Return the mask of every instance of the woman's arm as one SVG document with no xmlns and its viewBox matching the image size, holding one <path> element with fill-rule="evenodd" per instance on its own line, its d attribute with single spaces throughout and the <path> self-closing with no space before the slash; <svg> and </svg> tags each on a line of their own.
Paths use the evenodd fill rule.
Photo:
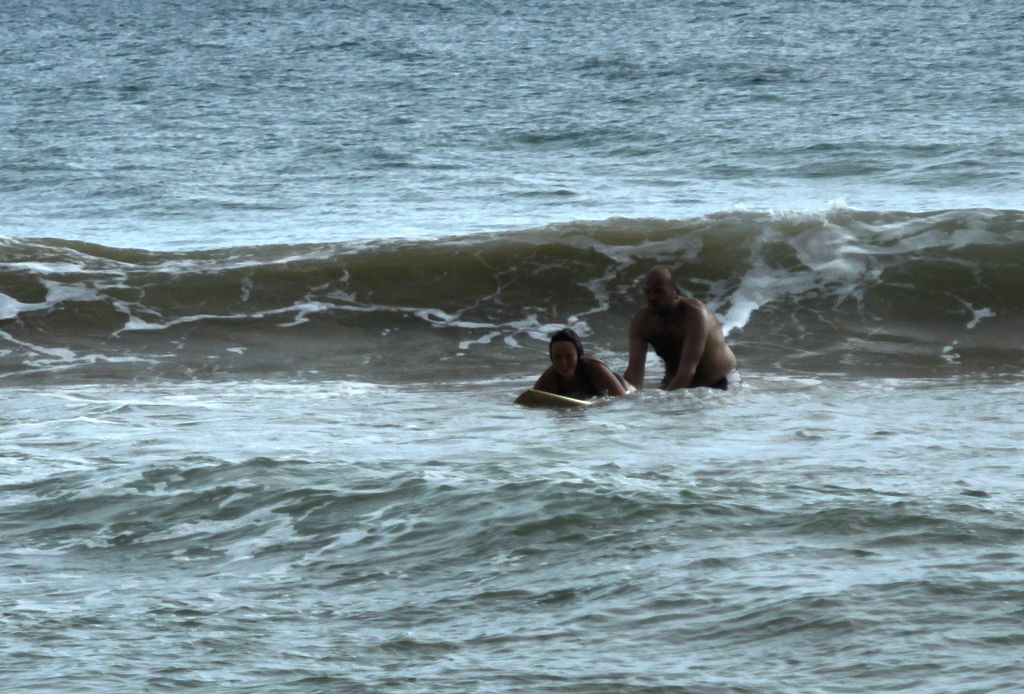
<svg viewBox="0 0 1024 694">
<path fill-rule="evenodd" d="M 549 366 L 541 375 L 533 387 L 533 389 L 558 394 L 557 379 L 557 372 L 553 366 Z"/>
<path fill-rule="evenodd" d="M 586 364 L 591 381 L 598 393 L 614 396 L 621 396 L 626 394 L 626 390 L 612 371 L 602 361 L 595 359 L 587 359 Z"/>
</svg>

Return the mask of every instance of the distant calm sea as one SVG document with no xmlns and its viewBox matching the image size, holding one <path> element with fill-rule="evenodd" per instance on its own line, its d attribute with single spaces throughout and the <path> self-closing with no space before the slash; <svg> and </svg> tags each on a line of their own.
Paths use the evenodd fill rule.
<svg viewBox="0 0 1024 694">
<path fill-rule="evenodd" d="M 584 692 L 1012 692 L 1024 681 L 1024 48 L 1019 2 L 511 2 L 153 1 L 3 1 L 0 23 L 0 691 Z M 656 262 L 672 266 L 683 288 L 719 315 L 745 375 L 740 391 L 658 392 L 659 365 L 652 354 L 645 392 L 578 411 L 526 409 L 511 402 L 545 368 L 547 334 L 566 324 L 579 330 L 589 350 L 620 371 L 626 365 L 628 320 L 642 301 L 638 279 Z"/>
</svg>

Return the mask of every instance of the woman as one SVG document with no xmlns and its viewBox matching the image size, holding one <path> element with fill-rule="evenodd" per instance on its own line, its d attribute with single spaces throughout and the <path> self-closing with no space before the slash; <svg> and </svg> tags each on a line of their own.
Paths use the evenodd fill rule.
<svg viewBox="0 0 1024 694">
<path fill-rule="evenodd" d="M 549 355 L 552 365 L 546 369 L 535 384 L 534 389 L 581 399 L 607 395 L 618 396 L 627 394 L 628 390 L 622 378 L 613 372 L 599 359 L 584 356 L 584 349 L 578 336 L 572 329 L 561 329 L 552 336 L 549 343 Z"/>
</svg>

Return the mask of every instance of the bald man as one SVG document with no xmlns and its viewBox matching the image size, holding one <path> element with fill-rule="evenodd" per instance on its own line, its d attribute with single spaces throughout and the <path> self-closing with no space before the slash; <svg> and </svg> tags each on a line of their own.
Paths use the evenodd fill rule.
<svg viewBox="0 0 1024 694">
<path fill-rule="evenodd" d="M 674 281 L 670 270 L 664 266 L 656 266 L 645 275 L 643 287 L 648 305 L 637 312 L 631 322 L 629 337 L 629 363 L 623 378 L 640 390 L 643 386 L 648 348 L 652 346 L 665 365 L 665 374 L 661 382 L 661 388 L 671 390 L 704 386 L 725 390 L 738 385 L 740 381 L 735 355 L 726 343 L 721 326 L 704 304 L 695 299 L 684 297 Z"/>
</svg>

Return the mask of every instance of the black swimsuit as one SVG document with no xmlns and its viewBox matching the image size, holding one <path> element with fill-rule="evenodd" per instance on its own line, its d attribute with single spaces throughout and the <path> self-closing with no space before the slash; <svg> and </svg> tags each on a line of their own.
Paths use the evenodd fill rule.
<svg viewBox="0 0 1024 694">
<path fill-rule="evenodd" d="M 734 369 L 715 382 L 706 387 L 727 391 L 731 388 L 737 388 L 742 382 L 742 378 L 738 369 Z M 672 375 L 666 374 L 661 382 L 662 388 L 666 388 L 672 379 Z"/>
<path fill-rule="evenodd" d="M 738 388 L 742 381 L 740 373 L 737 369 L 733 369 L 719 380 L 709 386 L 709 387 L 722 390 L 728 390 L 731 388 Z"/>
</svg>

